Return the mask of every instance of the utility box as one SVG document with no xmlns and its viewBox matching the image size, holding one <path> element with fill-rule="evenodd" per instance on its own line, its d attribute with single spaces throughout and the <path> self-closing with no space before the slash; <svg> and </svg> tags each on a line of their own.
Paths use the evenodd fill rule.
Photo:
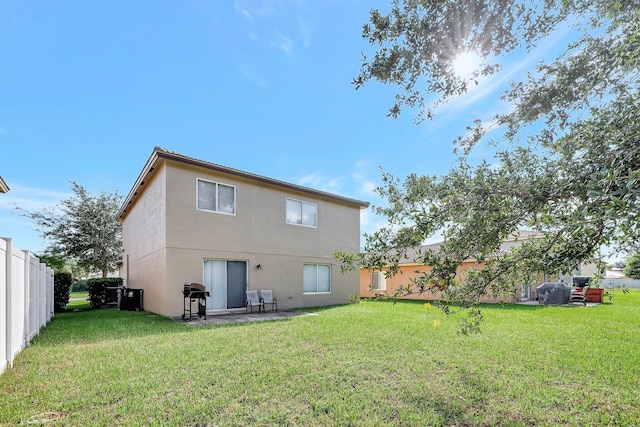
<svg viewBox="0 0 640 427">
<path fill-rule="evenodd" d="M 118 308 L 121 310 L 134 311 L 143 311 L 143 289 L 135 289 L 123 287 L 120 295 Z"/>
</svg>

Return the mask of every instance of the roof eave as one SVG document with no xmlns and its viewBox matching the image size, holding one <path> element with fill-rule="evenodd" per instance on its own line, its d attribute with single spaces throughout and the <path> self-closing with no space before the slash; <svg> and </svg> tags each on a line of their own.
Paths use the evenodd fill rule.
<svg viewBox="0 0 640 427">
<path fill-rule="evenodd" d="M 156 147 L 147 161 L 147 162 L 141 171 L 132 188 L 127 196 L 124 201 L 121 207 L 116 216 L 117 220 L 122 222 L 127 211 L 129 206 L 133 204 L 133 201 L 138 192 L 145 183 L 147 179 L 149 173 L 153 171 L 155 167 L 155 164 L 158 159 L 158 152 Z"/>
<path fill-rule="evenodd" d="M 357 200 L 297 185 L 228 167 L 200 160 L 169 151 L 160 147 L 155 147 L 153 152 L 142 170 L 135 183 L 117 214 L 117 219 L 122 222 L 126 215 L 128 207 L 133 204 L 135 196 L 148 179 L 148 174 L 152 172 L 158 159 L 171 160 L 185 164 L 232 175 L 240 177 L 265 184 L 272 185 L 321 197 L 350 206 L 358 207 L 360 210 L 369 207 L 369 203 L 364 201 Z"/>
<path fill-rule="evenodd" d="M 9 188 L 5 182 L 0 175 L 0 193 L 7 193 L 9 190 Z"/>
</svg>

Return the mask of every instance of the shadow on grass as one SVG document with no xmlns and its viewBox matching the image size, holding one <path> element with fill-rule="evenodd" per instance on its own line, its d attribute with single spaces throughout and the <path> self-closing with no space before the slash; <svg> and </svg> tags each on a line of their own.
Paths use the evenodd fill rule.
<svg viewBox="0 0 640 427">
<path fill-rule="evenodd" d="M 122 311 L 115 308 L 97 309 L 88 309 L 80 311 L 69 311 L 62 313 L 57 313 L 52 320 L 34 340 L 33 343 L 44 346 L 54 346 L 72 344 L 87 344 L 105 341 L 130 339 L 148 336 L 184 333 L 194 333 L 205 329 L 239 327 L 264 323 L 267 319 L 259 320 L 242 320 L 223 323 L 213 323 L 193 324 L 172 318 L 145 311 Z M 275 319 L 269 319 L 267 323 L 290 321 L 292 317 L 283 317 Z M 302 308 L 299 312 L 311 312 Z M 327 308 L 322 306 L 319 311 Z"/>
<path fill-rule="evenodd" d="M 435 307 L 442 305 L 457 309 L 462 309 L 462 305 L 443 301 L 417 300 L 398 299 L 394 301 L 390 299 L 362 299 L 363 302 L 368 303 L 374 303 L 391 304 L 407 306 L 415 306 L 421 308 L 427 303 L 428 303 Z M 496 309 L 522 311 L 540 310 L 549 307 L 556 307 L 552 305 L 530 304 L 504 303 L 481 303 L 479 305 L 480 309 Z"/>
<path fill-rule="evenodd" d="M 340 309 L 344 309 L 345 306 L 349 306 L 344 304 L 342 305 L 331 305 L 323 306 L 311 307 L 307 307 L 292 309 L 292 311 L 303 312 L 312 313 L 316 313 L 330 311 Z"/>
<path fill-rule="evenodd" d="M 524 304 L 506 303 L 502 304 L 498 303 L 492 303 L 488 304 L 481 304 L 480 307 L 483 308 L 488 308 L 500 310 L 526 311 L 531 311 L 540 310 L 544 309 L 548 307 L 558 307 L 555 305 L 533 304 Z"/>
<path fill-rule="evenodd" d="M 86 344 L 109 340 L 130 339 L 136 337 L 177 333 L 188 333 L 194 329 L 190 328 L 167 317 L 162 316 L 147 312 L 121 311 L 115 308 L 92 309 L 74 312 L 57 313 L 41 332 L 33 341 L 32 345 L 49 346 L 55 346 L 71 344 Z"/>
<path fill-rule="evenodd" d="M 230 328 L 247 327 L 247 326 L 259 324 L 288 322 L 292 321 L 293 317 L 285 317 L 281 318 L 264 320 L 256 320 L 236 321 L 221 323 L 209 323 L 194 325 L 190 325 L 187 323 L 183 323 L 191 329 L 207 329 Z M 183 324 L 179 321 L 175 321 L 177 322 Z"/>
</svg>

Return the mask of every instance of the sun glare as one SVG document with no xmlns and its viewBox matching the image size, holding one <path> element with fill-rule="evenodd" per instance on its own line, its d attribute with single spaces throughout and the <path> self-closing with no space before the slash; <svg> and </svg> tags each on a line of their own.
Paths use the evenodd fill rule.
<svg viewBox="0 0 640 427">
<path fill-rule="evenodd" d="M 455 75 L 465 80 L 471 79 L 473 72 L 479 70 L 480 66 L 482 65 L 483 61 L 482 57 L 477 53 L 473 51 L 466 51 L 458 54 L 453 60 L 451 64 L 452 69 Z"/>
</svg>

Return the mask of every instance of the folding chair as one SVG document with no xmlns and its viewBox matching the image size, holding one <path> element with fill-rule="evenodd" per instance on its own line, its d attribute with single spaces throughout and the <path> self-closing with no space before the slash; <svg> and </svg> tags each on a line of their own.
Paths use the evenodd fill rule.
<svg viewBox="0 0 640 427">
<path fill-rule="evenodd" d="M 581 288 L 572 288 L 569 299 L 569 304 L 578 303 L 582 303 L 585 307 L 586 305 L 586 293 L 588 288 L 589 287 L 585 286 Z"/>
<path fill-rule="evenodd" d="M 253 311 L 253 307 L 257 307 L 258 311 L 263 310 L 264 310 L 264 305 L 261 301 L 258 295 L 258 291 L 256 290 L 248 290 L 246 291 L 247 301 L 247 305 L 246 309 L 247 313 L 250 309 L 252 313 Z"/>
<path fill-rule="evenodd" d="M 271 304 L 272 310 L 273 311 L 277 311 L 277 300 L 273 295 L 272 290 L 262 290 L 260 291 L 261 295 L 261 301 L 263 304 L 263 308 L 267 304 Z"/>
</svg>

